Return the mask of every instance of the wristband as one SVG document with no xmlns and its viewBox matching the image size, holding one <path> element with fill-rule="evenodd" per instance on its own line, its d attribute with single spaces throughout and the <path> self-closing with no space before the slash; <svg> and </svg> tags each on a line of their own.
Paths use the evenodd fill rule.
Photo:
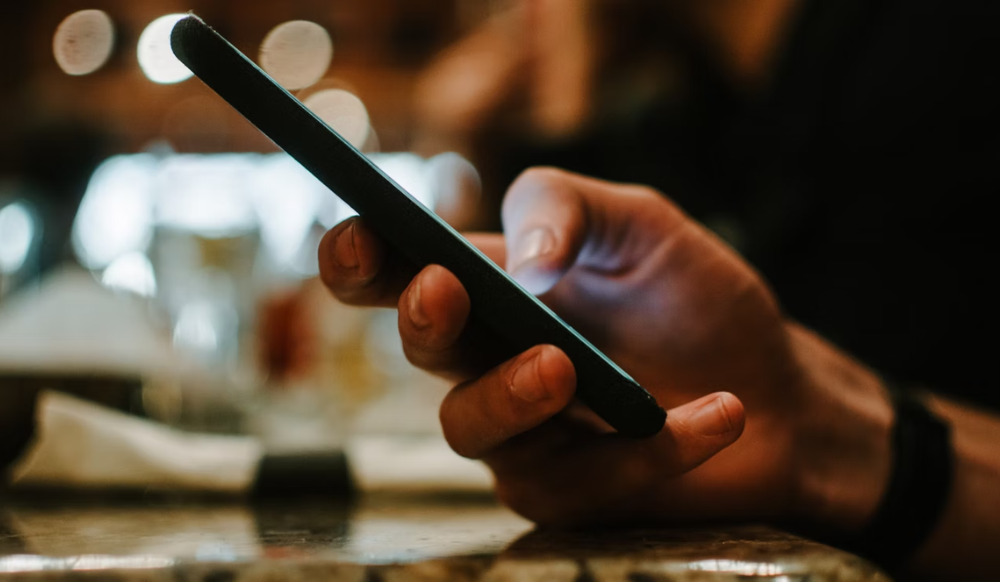
<svg viewBox="0 0 1000 582">
<path fill-rule="evenodd" d="M 930 411 L 913 391 L 892 390 L 895 421 L 892 434 L 893 460 L 888 486 L 870 522 L 854 541 L 859 553 L 891 571 L 900 568 L 922 545 L 934 530 L 941 516 L 949 496 L 953 477 L 954 463 L 949 426 Z"/>
</svg>

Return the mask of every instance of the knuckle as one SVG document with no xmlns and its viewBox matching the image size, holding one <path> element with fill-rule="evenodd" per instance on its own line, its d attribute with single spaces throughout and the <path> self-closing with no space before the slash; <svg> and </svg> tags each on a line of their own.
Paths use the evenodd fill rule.
<svg viewBox="0 0 1000 582">
<path fill-rule="evenodd" d="M 331 257 L 333 252 L 334 230 L 332 229 L 323 235 L 323 237 L 320 242 L 318 262 L 320 279 L 328 288 L 334 291 L 336 290 L 338 279 L 335 267 Z"/>
<path fill-rule="evenodd" d="M 621 197 L 627 200 L 637 208 L 646 211 L 652 211 L 652 215 L 661 219 L 665 218 L 673 223 L 687 215 L 673 202 L 671 198 L 658 189 L 649 186 L 638 184 L 623 184 L 618 192 Z"/>
<path fill-rule="evenodd" d="M 418 337 L 417 333 L 412 331 L 408 331 L 406 326 L 400 325 L 400 333 L 404 355 L 409 363 L 419 368 L 424 369 L 434 368 L 441 359 L 441 353 L 432 349 L 423 338 Z"/>
<path fill-rule="evenodd" d="M 669 216 L 682 213 L 678 207 L 673 203 L 669 197 L 662 192 L 652 187 L 638 184 L 625 184 L 619 191 L 620 195 L 638 207 L 649 210 L 655 210 L 657 217 L 665 213 Z"/>
<path fill-rule="evenodd" d="M 375 303 L 378 295 L 371 281 L 361 280 L 357 280 L 347 277 L 332 275 L 332 279 L 334 282 L 330 288 L 337 299 L 344 304 L 355 306 L 368 306 Z"/>
<path fill-rule="evenodd" d="M 569 175 L 566 171 L 553 167 L 542 166 L 527 169 L 520 174 L 514 183 L 525 183 L 541 187 L 556 187 L 564 183 Z"/>
<path fill-rule="evenodd" d="M 331 267 L 324 267 L 321 262 L 320 273 L 320 278 L 325 287 L 329 290 L 338 301 L 347 305 L 366 306 L 377 300 L 379 293 L 377 277 L 365 278 L 357 277 L 347 273 L 340 272 L 336 269 Z"/>
<path fill-rule="evenodd" d="M 408 362 L 414 366 L 424 369 L 425 352 L 421 349 L 413 345 L 413 343 L 407 339 L 405 334 L 401 329 L 402 344 L 403 352 Z"/>
<path fill-rule="evenodd" d="M 404 355 L 409 363 L 423 370 L 436 373 L 449 371 L 460 364 L 458 352 L 459 348 L 452 343 L 447 343 L 435 330 L 415 330 L 400 321 L 399 330 Z M 400 320 L 405 316 L 400 315 Z"/>
<path fill-rule="evenodd" d="M 335 296 L 339 298 L 340 295 L 339 291 L 338 278 L 334 272 L 320 261 L 320 279 L 324 286 Z"/>
<path fill-rule="evenodd" d="M 451 449 L 460 456 L 471 459 L 479 458 L 478 451 L 473 447 L 459 430 L 452 413 L 451 407 L 448 397 L 439 410 L 439 418 L 445 440 Z"/>
<path fill-rule="evenodd" d="M 660 191 L 652 187 L 644 185 L 628 185 L 628 192 L 637 198 L 647 202 L 653 202 L 662 203 L 667 200 L 667 197 Z"/>
</svg>

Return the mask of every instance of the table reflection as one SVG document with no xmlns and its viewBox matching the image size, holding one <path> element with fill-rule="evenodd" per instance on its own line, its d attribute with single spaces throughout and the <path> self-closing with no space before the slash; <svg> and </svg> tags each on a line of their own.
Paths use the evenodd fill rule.
<svg viewBox="0 0 1000 582">
<path fill-rule="evenodd" d="M 629 581 L 662 580 L 884 581 L 889 579 L 865 561 L 832 548 L 763 526 L 685 529 L 647 529 L 543 530 L 481 497 L 408 499 L 368 498 L 353 504 L 305 502 L 251 506 L 171 503 L 78 504 L 55 507 L 28 503 L 9 504 L 0 514 L 0 578 L 13 574 L 28 580 L 33 573 L 60 571 L 70 577 L 83 570 L 97 570 L 129 580 L 145 570 L 190 580 L 320 577 L 333 580 L 562 580 Z"/>
</svg>

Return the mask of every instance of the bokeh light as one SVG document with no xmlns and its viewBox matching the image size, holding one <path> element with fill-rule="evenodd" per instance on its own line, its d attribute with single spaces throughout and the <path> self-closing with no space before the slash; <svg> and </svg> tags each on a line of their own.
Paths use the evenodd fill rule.
<svg viewBox="0 0 1000 582">
<path fill-rule="evenodd" d="M 220 340 L 215 310 L 209 302 L 201 301 L 196 301 L 184 306 L 177 317 L 173 337 L 174 346 L 204 352 L 213 352 L 218 348 Z"/>
<path fill-rule="evenodd" d="M 283 23 L 271 30 L 261 44 L 259 55 L 260 66 L 276 81 L 288 90 L 305 88 L 319 81 L 329 68 L 333 54 L 333 45 L 328 32 L 321 26 L 311 21 L 297 20 Z"/>
<path fill-rule="evenodd" d="M 368 156 L 375 165 L 419 202 L 430 209 L 434 208 L 434 193 L 431 189 L 428 179 L 427 165 L 423 159 L 415 154 L 406 152 L 372 154 Z"/>
<path fill-rule="evenodd" d="M 103 272 L 101 281 L 104 286 L 114 290 L 134 293 L 146 297 L 153 297 L 156 293 L 156 281 L 153 267 L 149 260 L 142 252 L 130 252 L 115 259 Z"/>
<path fill-rule="evenodd" d="M 369 118 L 367 110 L 360 98 L 343 89 L 326 89 L 312 94 L 305 99 L 304 104 L 316 115 L 356 148 L 361 148 L 369 134 Z"/>
<path fill-rule="evenodd" d="M 180 350 L 204 360 L 211 361 L 225 356 L 226 349 L 234 345 L 238 332 L 239 318 L 236 310 L 230 304 L 206 299 L 196 299 L 188 302 L 181 306 L 176 316 L 173 333 L 173 345 Z"/>
<path fill-rule="evenodd" d="M 426 160 L 426 170 L 429 190 L 435 194 L 434 210 L 443 219 L 456 228 L 465 229 L 473 226 L 481 200 L 481 181 L 478 171 L 467 159 L 454 152 L 445 152 Z"/>
<path fill-rule="evenodd" d="M 171 154 L 159 156 L 147 153 L 115 156 L 102 163 L 91 178 L 74 225 L 73 244 L 82 265 L 96 271 L 103 270 L 102 280 L 109 286 L 149 296 L 158 288 L 152 274 L 144 275 L 147 252 L 156 232 L 184 232 L 208 239 L 222 239 L 258 233 L 267 259 L 266 268 L 274 268 L 286 275 L 314 274 L 316 234 L 357 213 L 286 153 Z M 440 203 L 451 209 L 447 219 L 458 213 L 453 207 L 464 207 L 478 200 L 479 178 L 470 162 L 451 152 L 426 160 L 410 152 L 368 154 L 373 163 L 428 208 L 435 209 Z M 3 234 L 9 237 L 20 230 L 4 227 Z"/>
<path fill-rule="evenodd" d="M 140 251 L 146 248 L 152 235 L 153 221 L 153 174 L 157 167 L 157 160 L 151 153 L 111 157 L 100 165 L 91 178 L 76 218 L 73 233 L 74 249 L 82 264 L 90 269 L 102 269 L 120 256 L 133 251 Z"/>
<path fill-rule="evenodd" d="M 0 273 L 15 273 L 22 267 L 26 260 L 35 236 L 35 225 L 32 215 L 24 203 L 15 202 L 0 208 Z"/>
<path fill-rule="evenodd" d="M 104 65 L 110 56 L 114 45 L 114 27 L 111 19 L 104 11 L 93 9 L 75 12 L 64 19 L 57 28 L 53 38 L 53 53 L 57 64 L 66 74 L 78 76 L 93 73 Z"/>
<path fill-rule="evenodd" d="M 156 188 L 155 217 L 157 224 L 182 231 L 193 232 L 208 238 L 222 238 L 239 235 L 255 229 L 258 223 L 254 208 L 247 194 L 248 187 L 255 180 L 257 156 L 253 154 L 219 154 L 215 155 L 181 154 L 167 157 L 161 161 L 155 177 Z"/>
<path fill-rule="evenodd" d="M 317 217 L 321 201 L 328 189 L 291 157 L 286 155 L 262 156 L 254 171 L 255 178 L 249 185 L 248 191 L 252 199 L 259 218 L 262 238 L 266 248 L 278 264 L 290 264 L 298 253 Z"/>
<path fill-rule="evenodd" d="M 175 24 L 188 15 L 185 14 L 168 14 L 155 19 L 144 29 L 139 38 L 137 49 L 137 56 L 140 67 L 144 73 L 151 81 L 162 84 L 170 84 L 186 80 L 192 76 L 192 72 L 182 63 L 174 55 L 170 46 L 170 35 Z"/>
<path fill-rule="evenodd" d="M 340 198 L 328 190 L 326 190 L 324 195 L 321 199 L 317 214 L 317 218 L 320 224 L 326 228 L 329 229 L 350 217 L 358 215 L 356 211 Z"/>
</svg>

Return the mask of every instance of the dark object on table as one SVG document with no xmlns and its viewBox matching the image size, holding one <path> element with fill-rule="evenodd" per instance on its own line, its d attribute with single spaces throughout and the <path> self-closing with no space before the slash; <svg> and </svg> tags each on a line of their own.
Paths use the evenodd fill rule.
<svg viewBox="0 0 1000 582">
<path fill-rule="evenodd" d="M 342 450 L 325 453 L 272 455 L 266 455 L 261 459 L 254 482 L 252 496 L 258 500 L 303 498 L 311 496 L 320 499 L 347 499 L 354 493 L 346 455 Z"/>
</svg>

